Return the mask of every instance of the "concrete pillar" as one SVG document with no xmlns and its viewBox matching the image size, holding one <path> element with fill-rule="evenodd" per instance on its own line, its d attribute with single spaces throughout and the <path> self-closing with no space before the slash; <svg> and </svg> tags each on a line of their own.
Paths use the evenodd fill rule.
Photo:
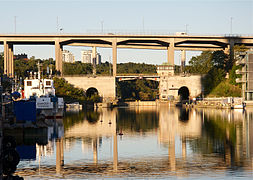
<svg viewBox="0 0 253 180">
<path fill-rule="evenodd" d="M 60 173 L 62 168 L 61 163 L 61 148 L 60 139 L 57 139 L 56 142 L 56 173 Z"/>
<path fill-rule="evenodd" d="M 117 66 L 116 68 L 117 64 L 117 41 L 115 38 L 112 42 L 112 46 L 113 56 L 113 76 L 116 76 L 117 72 Z"/>
<path fill-rule="evenodd" d="M 98 162 L 97 147 L 97 138 L 95 139 L 93 139 L 93 158 L 94 164 L 97 164 Z"/>
<path fill-rule="evenodd" d="M 94 47 L 96 46 L 92 47 L 92 61 L 93 65 L 96 65 L 97 64 L 96 53 L 97 55 L 96 51 L 96 47 Z"/>
<path fill-rule="evenodd" d="M 182 139 L 182 157 L 185 161 L 186 157 L 186 140 L 184 136 Z"/>
<path fill-rule="evenodd" d="M 13 54 L 13 44 L 8 44 L 5 40 L 4 42 L 4 74 L 5 74 L 10 77 L 14 77 L 14 69 Z"/>
<path fill-rule="evenodd" d="M 8 45 L 6 41 L 4 41 L 4 74 L 7 75 L 9 74 L 8 69 L 9 63 L 8 65 L 8 61 L 9 57 L 8 59 L 9 53 L 9 49 Z"/>
<path fill-rule="evenodd" d="M 64 148 L 63 139 L 62 137 L 60 141 L 61 147 L 61 166 L 64 166 Z"/>
<path fill-rule="evenodd" d="M 235 44 L 234 39 L 229 39 L 228 42 L 227 46 L 224 50 L 224 53 L 228 55 L 229 55 L 230 61 L 231 62 L 233 62 L 234 58 L 234 42 Z"/>
<path fill-rule="evenodd" d="M 117 140 L 117 134 L 115 131 L 114 135 L 113 146 L 113 170 L 116 171 L 118 170 L 118 155 Z"/>
<path fill-rule="evenodd" d="M 174 48 L 175 50 L 174 45 L 174 38 L 170 40 L 170 44 L 167 50 L 167 54 L 168 64 L 170 65 L 174 65 Z"/>
<path fill-rule="evenodd" d="M 230 45 L 229 51 L 229 53 L 230 57 L 229 55 L 230 59 L 230 62 L 233 62 L 234 58 L 234 40 L 232 40 L 231 39 L 230 43 L 229 47 Z"/>
<path fill-rule="evenodd" d="M 175 142 L 173 139 L 171 142 L 169 142 L 168 154 L 169 153 L 168 155 L 170 167 L 171 171 L 175 171 L 176 170 L 176 166 L 175 151 Z"/>
<path fill-rule="evenodd" d="M 62 46 L 58 40 L 56 40 L 55 43 L 55 61 L 56 71 L 60 73 L 61 76 L 63 76 L 63 70 L 62 55 L 63 48 Z"/>
<path fill-rule="evenodd" d="M 181 52 L 181 72 L 183 72 L 185 67 L 186 59 L 186 52 L 187 51 L 183 50 Z"/>
<path fill-rule="evenodd" d="M 8 59 L 9 67 L 8 65 L 9 69 L 9 77 L 12 77 L 13 79 L 14 75 L 14 67 L 13 52 L 13 44 L 9 44 L 9 48 L 8 52 L 9 54 L 8 55 Z"/>
<path fill-rule="evenodd" d="M 93 48 L 92 46 L 92 55 L 91 59 L 92 57 L 93 71 L 93 75 L 96 75 L 96 68 L 97 60 L 96 56 L 97 54 L 95 45 Z"/>
</svg>

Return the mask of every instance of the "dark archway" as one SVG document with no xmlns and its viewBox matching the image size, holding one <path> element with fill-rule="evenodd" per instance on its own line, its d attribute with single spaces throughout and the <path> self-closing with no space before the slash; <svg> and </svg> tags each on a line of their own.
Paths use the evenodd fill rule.
<svg viewBox="0 0 253 180">
<path fill-rule="evenodd" d="M 181 87 L 178 91 L 178 95 L 180 96 L 180 101 L 188 100 L 189 98 L 190 92 L 189 94 L 189 89 L 185 86 Z"/>
<path fill-rule="evenodd" d="M 99 94 L 97 89 L 93 87 L 92 87 L 88 89 L 87 88 L 86 95 L 88 97 L 90 97 L 94 95 L 98 95 Z"/>
</svg>

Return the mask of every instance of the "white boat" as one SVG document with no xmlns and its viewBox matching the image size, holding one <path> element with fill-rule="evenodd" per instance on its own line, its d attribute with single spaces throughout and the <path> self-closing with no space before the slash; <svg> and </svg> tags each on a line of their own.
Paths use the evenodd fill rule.
<svg viewBox="0 0 253 180">
<path fill-rule="evenodd" d="M 232 97 L 232 108 L 235 109 L 244 109 L 245 107 L 245 103 L 244 103 L 242 98 L 238 97 L 234 97 L 233 99 Z"/>
<path fill-rule="evenodd" d="M 52 79 L 41 79 L 39 74 L 37 78 L 32 78 L 28 79 L 28 78 L 24 80 L 24 93 L 23 95 L 25 99 L 35 99 L 36 101 L 36 110 L 40 111 L 40 115 L 44 115 L 46 119 L 62 118 L 63 116 L 64 102 L 63 98 L 57 97 L 55 95 L 55 90 Z"/>
</svg>

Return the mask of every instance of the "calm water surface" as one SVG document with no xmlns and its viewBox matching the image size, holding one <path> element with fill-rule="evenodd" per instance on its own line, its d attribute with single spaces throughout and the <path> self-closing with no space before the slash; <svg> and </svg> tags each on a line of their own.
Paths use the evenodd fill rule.
<svg viewBox="0 0 253 180">
<path fill-rule="evenodd" d="M 18 175 L 30 179 L 48 178 L 72 179 L 77 178 L 81 179 L 90 178 L 138 178 L 145 179 L 156 178 L 160 179 L 167 178 L 184 178 L 195 179 L 218 178 L 222 179 L 241 178 L 253 179 L 253 110 L 247 109 L 246 111 L 236 110 L 201 109 L 187 109 L 173 108 L 166 106 L 161 106 L 157 107 L 147 107 L 103 109 L 97 111 L 75 112 L 67 112 L 63 120 L 58 120 L 52 127 L 41 130 L 39 137 L 34 138 L 29 136 L 17 140 L 19 145 L 17 149 L 21 155 L 22 160 L 19 164 L 16 173 Z"/>
</svg>

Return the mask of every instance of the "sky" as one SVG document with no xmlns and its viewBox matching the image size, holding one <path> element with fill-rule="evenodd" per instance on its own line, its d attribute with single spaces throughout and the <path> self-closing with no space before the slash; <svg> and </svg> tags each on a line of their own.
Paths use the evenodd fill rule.
<svg viewBox="0 0 253 180">
<path fill-rule="evenodd" d="M 89 34 L 105 32 L 103 33 L 138 34 L 142 33 L 155 34 L 174 34 L 177 32 L 186 32 L 193 35 L 221 35 L 228 34 L 253 35 L 253 0 L 188 0 L 127 0 L 113 0 L 109 1 L 105 0 L 82 0 L 77 1 L 73 0 L 60 0 L 50 1 L 46 0 L 42 1 L 39 0 L 27 1 L 18 0 L 14 1 L 10 0 L 6 1 L 0 0 L 0 34 L 13 33 L 21 34 L 24 33 L 46 33 L 53 34 L 58 33 Z M 118 63 L 131 62 L 155 64 L 161 64 L 167 60 L 167 51 L 161 50 L 118 49 Z M 54 57 L 54 46 L 14 46 L 14 54 L 27 53 L 29 57 L 32 56 L 43 59 Z M 112 51 L 110 48 L 96 48 L 102 57 L 102 62 L 111 61 Z M 68 46 L 63 48 L 73 52 L 77 60 L 80 60 L 81 50 L 88 49 L 92 47 L 70 47 Z M 200 54 L 200 52 L 187 51 L 187 62 L 194 55 Z M 180 51 L 175 52 L 175 63 L 180 65 Z M 0 51 L 3 51 L 3 46 L 0 46 Z M 64 29 L 60 32 L 59 33 L 59 29 Z"/>
</svg>

